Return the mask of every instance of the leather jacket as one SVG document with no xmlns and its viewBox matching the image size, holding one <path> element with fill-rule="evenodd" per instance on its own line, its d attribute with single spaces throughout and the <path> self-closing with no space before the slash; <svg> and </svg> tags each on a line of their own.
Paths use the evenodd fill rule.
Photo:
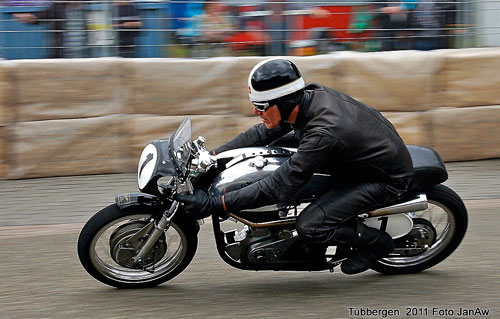
<svg viewBox="0 0 500 319">
<path fill-rule="evenodd" d="M 296 192 L 316 173 L 330 174 L 341 179 L 346 179 L 352 182 L 388 182 L 408 179 L 413 175 L 412 160 L 406 147 L 393 125 L 376 110 L 342 93 L 317 84 L 308 84 L 305 88 L 305 94 L 300 104 L 296 122 L 292 124 L 285 123 L 278 128 L 268 129 L 261 122 L 214 150 L 218 153 L 235 148 L 253 146 L 264 146 L 293 130 L 299 144 L 297 152 L 285 163 L 265 178 L 242 189 L 226 193 L 224 199 L 228 212 L 286 202 L 293 198 Z"/>
</svg>

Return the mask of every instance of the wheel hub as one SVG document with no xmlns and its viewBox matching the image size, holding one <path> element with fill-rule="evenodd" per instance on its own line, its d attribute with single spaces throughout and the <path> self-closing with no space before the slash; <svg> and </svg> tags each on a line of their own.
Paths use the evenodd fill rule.
<svg viewBox="0 0 500 319">
<path fill-rule="evenodd" d="M 407 235 L 402 238 L 395 241 L 395 246 L 394 253 L 404 256 L 414 256 L 420 254 L 424 252 L 431 246 L 435 243 L 437 237 L 437 233 L 433 225 L 428 220 L 420 218 L 413 218 L 413 228 Z"/>
<path fill-rule="evenodd" d="M 419 247 L 429 246 L 433 244 L 435 242 L 436 234 L 435 230 L 433 229 L 435 228 L 430 225 L 426 225 L 418 224 L 413 227 L 414 228 L 410 231 L 409 235 L 413 242 L 415 244 Z"/>
<path fill-rule="evenodd" d="M 166 253 L 167 249 L 167 244 L 165 234 L 163 233 L 153 247 L 144 257 L 140 265 L 134 261 L 134 257 L 147 239 L 147 236 L 134 239 L 132 237 L 139 231 L 149 223 L 146 221 L 138 221 L 136 220 L 122 225 L 115 230 L 110 237 L 109 241 L 110 253 L 113 260 L 121 266 L 128 268 L 144 268 L 153 265 L 162 259 Z"/>
</svg>

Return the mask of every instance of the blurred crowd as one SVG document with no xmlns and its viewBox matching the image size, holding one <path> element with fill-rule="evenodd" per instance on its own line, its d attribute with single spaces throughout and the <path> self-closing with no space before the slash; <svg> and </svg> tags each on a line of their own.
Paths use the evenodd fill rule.
<svg viewBox="0 0 500 319">
<path fill-rule="evenodd" d="M 96 46 L 105 45 L 112 48 L 107 54 L 125 57 L 137 57 L 142 32 L 153 29 L 157 32 L 162 31 L 163 42 L 155 45 L 164 47 L 164 56 L 203 57 L 230 55 L 309 55 L 341 50 L 379 51 L 412 49 L 419 50 L 429 50 L 453 47 L 453 40 L 457 22 L 455 0 L 398 0 L 344 1 L 321 2 L 321 6 L 314 5 L 314 2 L 275 0 L 244 2 L 239 3 L 229 0 L 198 0 L 170 1 L 166 3 L 161 15 L 152 18 L 143 16 L 139 5 L 146 3 L 127 0 L 93 1 L 68 0 L 62 1 L 32 0 L 2 0 L 2 7 L 10 7 L 11 18 L 21 24 L 45 25 L 50 35 L 50 57 L 58 58 L 89 57 Z M 111 34 L 112 42 L 90 43 L 89 35 L 98 30 L 94 22 L 89 5 L 106 4 L 103 10 L 107 21 L 100 29 Z M 39 10 L 27 11 L 21 9 L 37 5 Z M 151 19 L 163 19 L 160 25 Z"/>
</svg>

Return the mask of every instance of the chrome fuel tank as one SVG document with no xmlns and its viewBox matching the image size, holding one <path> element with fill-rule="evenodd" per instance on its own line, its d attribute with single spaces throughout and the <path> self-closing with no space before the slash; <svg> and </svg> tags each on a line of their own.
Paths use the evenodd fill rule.
<svg viewBox="0 0 500 319">
<path fill-rule="evenodd" d="M 258 155 L 258 156 L 248 158 L 242 160 L 226 169 L 214 179 L 210 188 L 210 194 L 214 196 L 220 196 L 228 192 L 240 189 L 253 183 L 267 176 L 288 160 L 289 156 L 273 157 L 266 157 Z"/>
<path fill-rule="evenodd" d="M 296 149 L 276 147 L 255 147 L 251 148 L 243 148 L 222 153 L 216 157 L 230 160 L 227 165 L 228 168 L 218 175 L 213 181 L 209 190 L 211 195 L 216 196 L 220 196 L 228 192 L 240 189 L 266 177 L 284 163 L 295 153 Z M 330 188 L 332 177 L 329 175 L 319 174 L 315 174 L 297 193 L 301 196 L 293 198 L 299 201 L 308 201 L 313 200 Z"/>
</svg>

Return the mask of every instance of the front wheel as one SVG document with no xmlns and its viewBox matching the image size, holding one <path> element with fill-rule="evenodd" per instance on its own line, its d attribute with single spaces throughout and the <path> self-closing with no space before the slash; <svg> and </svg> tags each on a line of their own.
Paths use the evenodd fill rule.
<svg viewBox="0 0 500 319">
<path fill-rule="evenodd" d="M 195 221 L 191 220 L 183 214 L 177 214 L 169 227 L 160 237 L 139 267 L 134 261 L 134 256 L 146 239 L 154 224 L 154 216 L 149 207 L 135 206 L 122 209 L 113 204 L 97 212 L 83 227 L 78 240 L 78 255 L 81 263 L 88 273 L 101 282 L 119 288 L 143 288 L 156 286 L 173 278 L 183 271 L 189 265 L 195 254 L 198 242 L 197 235 L 199 228 Z"/>
<path fill-rule="evenodd" d="M 468 220 L 466 208 L 460 197 L 451 189 L 443 185 L 436 185 L 426 191 L 429 206 L 426 210 L 413 213 L 414 229 L 419 235 L 417 239 L 426 248 L 420 253 L 403 257 L 399 256 L 384 258 L 378 261 L 372 268 L 374 270 L 384 274 L 406 274 L 419 272 L 434 266 L 442 261 L 446 258 L 458 247 L 464 236 L 467 228 Z"/>
</svg>

